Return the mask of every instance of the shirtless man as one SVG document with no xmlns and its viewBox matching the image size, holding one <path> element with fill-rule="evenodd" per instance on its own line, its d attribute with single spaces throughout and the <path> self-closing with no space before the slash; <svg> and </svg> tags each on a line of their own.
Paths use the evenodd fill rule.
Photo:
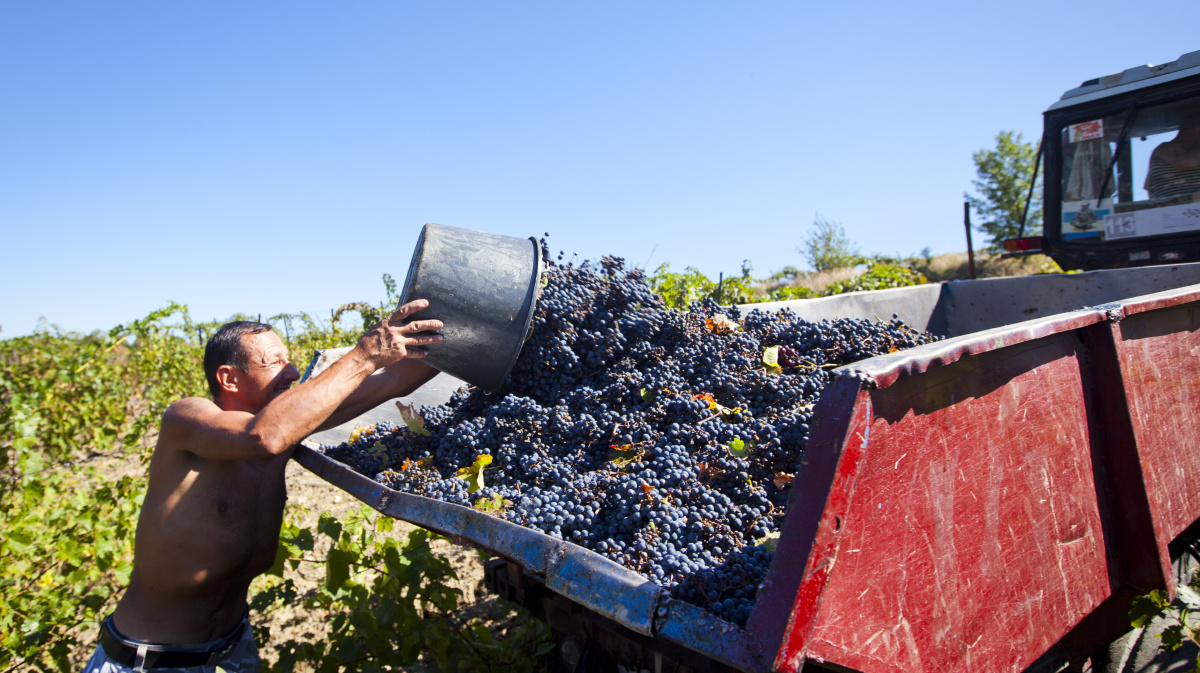
<svg viewBox="0 0 1200 673">
<path fill-rule="evenodd" d="M 295 445 L 309 434 L 345 422 L 391 398 L 407 395 L 437 374 L 418 360 L 425 355 L 420 346 L 439 342 L 443 337 L 426 332 L 443 327 L 438 320 L 407 320 L 429 304 L 421 299 L 400 307 L 389 319 L 371 329 L 348 354 L 310 381 L 292 389 L 299 376 L 280 337 L 264 324 L 238 321 L 224 326 L 207 342 L 204 366 L 213 399 L 187 398 L 173 403 L 165 413 L 149 470 L 149 481 L 136 532 L 134 566 L 129 585 L 114 613 L 102 626 L 100 643 L 84 671 L 94 673 L 170 668 L 194 671 L 259 671 L 259 658 L 246 620 L 248 587 L 253 579 L 274 565 L 286 494 L 284 470 Z"/>
</svg>

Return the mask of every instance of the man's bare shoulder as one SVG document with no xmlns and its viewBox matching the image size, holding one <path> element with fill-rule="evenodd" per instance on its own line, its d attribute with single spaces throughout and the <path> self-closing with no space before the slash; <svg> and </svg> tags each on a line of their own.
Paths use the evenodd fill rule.
<svg viewBox="0 0 1200 673">
<path fill-rule="evenodd" d="M 169 405 L 162 418 L 164 424 L 190 421 L 198 422 L 205 416 L 221 410 L 211 399 L 199 397 L 187 397 L 179 400 Z"/>
<path fill-rule="evenodd" d="M 170 404 L 162 416 L 160 431 L 165 436 L 177 436 L 184 435 L 212 424 L 225 413 L 221 408 L 210 399 L 199 397 L 187 397 Z"/>
</svg>

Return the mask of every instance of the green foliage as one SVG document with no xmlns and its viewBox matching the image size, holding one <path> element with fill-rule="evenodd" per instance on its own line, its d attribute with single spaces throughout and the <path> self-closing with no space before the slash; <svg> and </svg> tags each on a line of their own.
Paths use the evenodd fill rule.
<svg viewBox="0 0 1200 673">
<path fill-rule="evenodd" d="M 0 585 L 5 599 L 0 614 L 0 670 L 78 671 L 93 649 L 99 622 L 111 612 L 129 579 L 136 519 L 145 491 L 145 470 L 157 423 L 167 405 L 182 397 L 208 394 L 202 371 L 203 344 L 221 323 L 192 321 L 186 306 L 173 303 L 143 318 L 102 333 L 79 335 L 46 326 L 29 336 L 0 340 L 0 563 Z M 324 516 L 314 530 L 287 524 L 282 540 L 287 544 L 276 565 L 277 574 L 322 536 L 335 541 L 326 558 L 326 585 L 315 594 L 303 598 L 311 609 L 338 610 L 325 641 L 289 649 L 274 670 L 290 670 L 291 661 L 319 662 L 318 670 L 380 670 L 381 662 L 412 661 L 416 651 L 443 670 L 528 670 L 547 642 L 537 622 L 511 628 L 506 638 L 497 639 L 487 625 L 458 616 L 459 596 L 445 584 L 453 576 L 444 557 L 431 552 L 421 531 L 402 544 L 372 537 L 391 528 L 391 519 L 358 517 L 343 523 Z M 361 325 L 350 328 L 335 311 L 328 326 L 306 313 L 272 317 L 301 369 L 314 349 L 353 344 L 361 333 Z M 260 610 L 278 607 L 295 597 L 295 581 L 280 577 L 253 599 Z M 384 276 L 388 297 L 382 306 L 344 305 L 340 312 L 356 311 L 366 326 L 390 314 L 397 301 L 394 282 Z M 386 639 L 399 653 L 379 649 Z"/>
<path fill-rule="evenodd" d="M 421 656 L 442 671 L 540 671 L 540 661 L 552 648 L 547 626 L 520 614 L 515 625 L 500 636 L 481 623 L 469 623 L 458 616 L 462 592 L 450 586 L 458 577 L 446 558 L 434 552 L 429 544 L 439 536 L 417 528 L 403 540 L 393 536 L 393 521 L 365 507 L 340 522 L 327 512 L 321 515 L 315 531 L 285 522 L 275 568 L 251 601 L 252 608 L 265 613 L 300 601 L 306 608 L 330 614 L 325 638 L 312 642 L 291 639 L 282 644 L 277 661 L 265 671 L 290 673 L 298 666 L 320 672 L 347 671 L 376 671 L 413 666 Z M 304 563 L 325 565 L 325 582 L 306 595 L 298 596 L 294 580 L 286 575 Z M 320 537 L 330 544 L 323 559 L 312 554 Z M 269 634 L 260 627 L 258 641 L 267 642 Z"/>
<path fill-rule="evenodd" d="M 1153 590 L 1147 594 L 1134 598 L 1128 615 L 1132 626 L 1136 628 L 1145 628 L 1157 619 L 1164 619 L 1171 623 L 1160 632 L 1160 651 L 1168 652 L 1175 651 L 1187 641 L 1200 645 L 1200 625 L 1193 621 L 1191 617 L 1192 612 L 1200 608 L 1200 573 L 1196 573 L 1187 584 L 1178 587 L 1179 598 L 1178 605 L 1172 603 L 1166 593 L 1160 590 Z M 1200 655 L 1191 670 L 1200 673 Z"/>
<path fill-rule="evenodd" d="M 763 296 L 762 301 L 786 301 L 798 299 L 806 299 L 818 296 L 811 289 L 800 286 L 782 286 L 770 290 Z"/>
<path fill-rule="evenodd" d="M 686 267 L 683 273 L 670 272 L 670 263 L 661 264 L 648 280 L 651 289 L 661 297 L 669 308 L 684 309 L 693 302 L 705 299 L 712 299 L 723 305 L 749 303 L 755 301 L 756 283 L 752 276 L 752 266 L 749 260 L 743 260 L 740 276 L 731 276 L 714 282 L 694 267 Z"/>
<path fill-rule="evenodd" d="M 473 493 L 484 488 L 484 472 L 493 460 L 492 456 L 488 454 L 479 454 L 472 465 L 460 469 L 456 472 L 455 477 L 464 480 L 468 482 L 468 493 Z"/>
<path fill-rule="evenodd" d="M 696 267 L 686 267 L 683 273 L 670 272 L 671 263 L 662 263 L 648 280 L 651 289 L 660 296 L 668 307 L 676 309 L 684 309 L 693 302 L 698 301 L 715 293 L 716 284 L 705 276 Z"/>
<path fill-rule="evenodd" d="M 972 183 L 979 196 L 964 195 L 971 207 L 982 221 L 976 223 L 976 228 L 989 236 L 988 251 L 1002 252 L 1004 239 L 1016 237 L 1019 231 L 1037 155 L 1036 145 L 1024 142 L 1021 134 L 1002 130 L 996 137 L 996 148 L 981 150 L 973 154 L 977 175 Z M 1040 235 L 1042 228 L 1042 185 L 1039 177 L 1029 212 L 1025 235 Z"/>
<path fill-rule="evenodd" d="M 4 521 L 0 544 L 0 591 L 4 596 L 4 609 L 0 611 L 0 671 L 16 666 L 39 671 L 65 671 L 78 668 L 82 661 L 71 655 L 90 649 L 99 620 L 114 607 L 114 589 L 125 585 L 130 575 L 134 526 L 144 490 L 141 480 L 128 476 L 102 476 L 92 467 L 47 467 L 36 443 L 38 424 L 25 421 L 20 441 L 14 444 L 10 481 L 0 496 L 0 516 Z"/>
<path fill-rule="evenodd" d="M 843 227 L 838 223 L 824 219 L 818 214 L 813 222 L 812 229 L 799 251 L 811 267 L 816 271 L 824 271 L 855 266 L 864 260 L 856 247 L 846 236 Z"/>
<path fill-rule="evenodd" d="M 920 273 L 907 267 L 878 263 L 873 263 L 865 273 L 844 281 L 835 282 L 826 288 L 825 295 L 833 295 L 852 292 L 904 287 L 928 283 L 927 279 Z"/>
</svg>

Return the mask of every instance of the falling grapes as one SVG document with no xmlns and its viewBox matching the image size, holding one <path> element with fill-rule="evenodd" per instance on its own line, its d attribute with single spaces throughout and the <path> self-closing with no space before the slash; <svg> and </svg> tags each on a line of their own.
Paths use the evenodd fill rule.
<svg viewBox="0 0 1200 673">
<path fill-rule="evenodd" d="M 899 321 L 842 320 L 807 322 L 788 311 L 739 313 L 705 300 L 683 311 L 668 309 L 650 289 L 641 269 L 625 270 L 622 259 L 609 257 L 594 265 L 550 264 L 529 337 L 506 383 L 493 395 L 472 387 L 459 390 L 446 405 L 421 410 L 427 435 L 385 422 L 358 434 L 348 443 L 324 448 L 326 454 L 395 489 L 479 509 L 592 550 L 638 572 L 682 600 L 744 626 L 772 557 L 773 540 L 783 520 L 794 474 L 799 471 L 813 418 L 813 406 L 835 366 L 937 340 Z"/>
</svg>

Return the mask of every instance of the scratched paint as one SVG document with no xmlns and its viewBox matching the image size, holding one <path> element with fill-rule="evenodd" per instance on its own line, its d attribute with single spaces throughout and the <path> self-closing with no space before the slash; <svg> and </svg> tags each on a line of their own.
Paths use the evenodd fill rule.
<svg viewBox="0 0 1200 673">
<path fill-rule="evenodd" d="M 861 465 L 806 654 L 862 671 L 1022 670 L 1111 594 L 1092 469 L 1077 341 L 1070 332 L 1059 332 L 1005 349 L 971 356 L 871 393 L 874 410 L 870 446 Z M 1041 410 L 1036 424 L 1016 421 L 1026 405 Z"/>
<path fill-rule="evenodd" d="M 1171 540 L 1200 516 L 1200 449 L 1194 440 L 1200 436 L 1200 304 L 1191 304 L 1131 315 L 1120 323 L 1117 349 L 1127 400 L 1150 501 L 1155 527 L 1161 539 Z M 1181 441 L 1188 446 L 1189 450 L 1180 450 Z"/>
</svg>

